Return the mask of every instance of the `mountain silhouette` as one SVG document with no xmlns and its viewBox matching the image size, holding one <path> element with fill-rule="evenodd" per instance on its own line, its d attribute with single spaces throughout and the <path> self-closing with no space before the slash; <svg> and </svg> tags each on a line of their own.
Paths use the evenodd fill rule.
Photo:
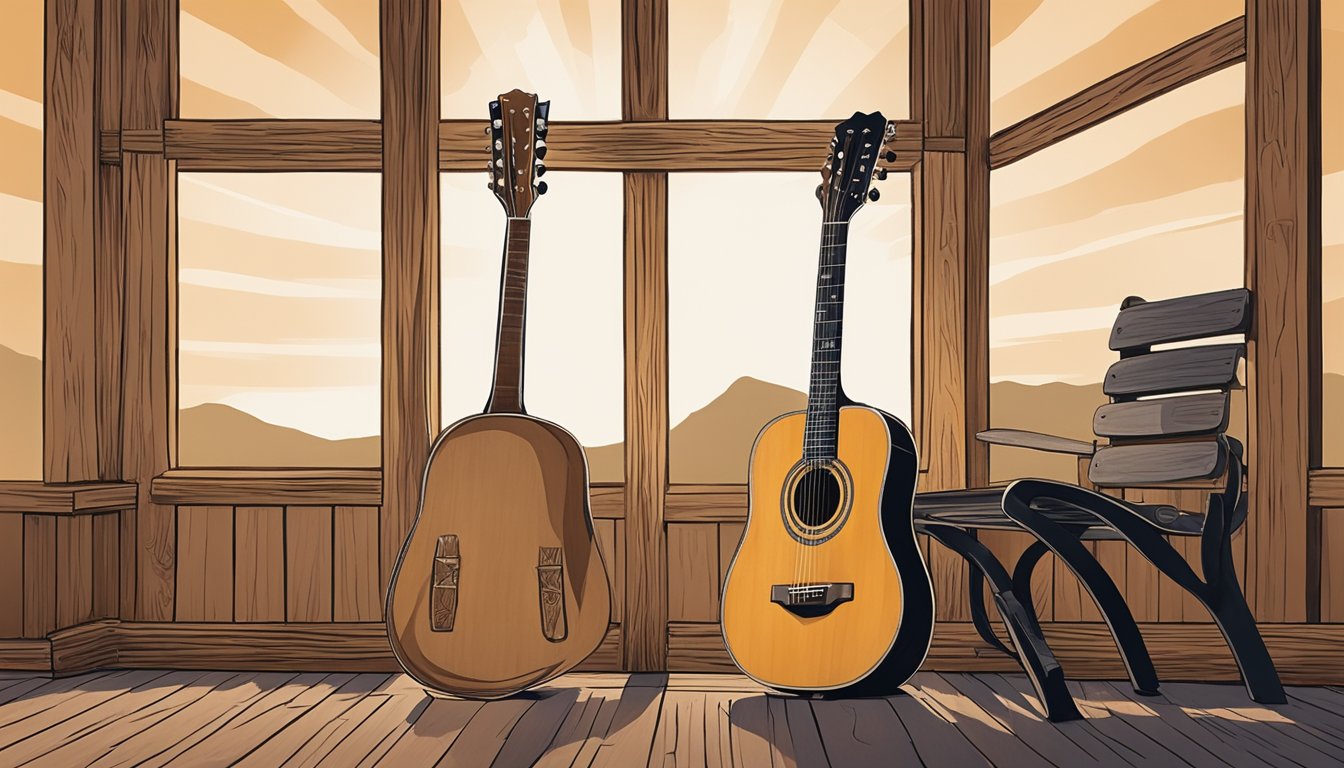
<svg viewBox="0 0 1344 768">
<path fill-rule="evenodd" d="M 272 424 L 228 405 L 208 403 L 181 410 L 178 419 L 178 461 L 181 466 L 376 467 L 381 463 L 380 437 L 375 436 L 335 440 L 326 439 L 295 429 Z"/>
</svg>

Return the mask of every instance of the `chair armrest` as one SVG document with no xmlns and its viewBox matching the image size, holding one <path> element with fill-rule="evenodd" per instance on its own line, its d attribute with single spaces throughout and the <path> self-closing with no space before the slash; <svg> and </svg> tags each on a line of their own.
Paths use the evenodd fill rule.
<svg viewBox="0 0 1344 768">
<path fill-rule="evenodd" d="M 1079 456 L 1092 456 L 1096 450 L 1096 444 L 1092 443 L 1029 431 L 1012 429 L 991 429 L 976 433 L 976 437 L 979 441 L 991 444 L 1023 448 L 1047 452 L 1071 454 Z"/>
</svg>

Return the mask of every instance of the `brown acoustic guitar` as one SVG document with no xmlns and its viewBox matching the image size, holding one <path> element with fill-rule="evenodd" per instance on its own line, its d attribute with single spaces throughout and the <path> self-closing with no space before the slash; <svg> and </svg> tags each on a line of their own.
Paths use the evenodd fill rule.
<svg viewBox="0 0 1344 768">
<path fill-rule="evenodd" d="M 429 455 L 418 514 L 393 571 L 386 604 L 386 618 L 392 649 L 407 674 L 430 688 L 460 696 L 487 699 L 505 697 L 560 675 L 587 657 L 605 637 L 610 616 L 610 589 L 592 525 L 586 459 L 580 444 L 564 427 L 526 414 L 523 401 L 524 331 L 531 206 L 547 189 L 541 181 L 549 104 L 516 89 L 491 103 L 490 187 L 503 205 L 507 219 L 493 387 L 484 413 L 460 420 L 441 432 Z"/>
<path fill-rule="evenodd" d="M 811 376 L 806 410 L 782 415 L 765 426 L 756 439 L 750 459 L 748 525 L 728 572 L 721 603 L 721 625 L 727 647 L 735 663 L 757 682 L 789 692 L 855 695 L 893 694 L 923 663 L 933 636 L 933 598 L 931 582 L 913 531 L 912 506 L 918 467 L 915 444 L 908 428 L 894 416 L 847 399 L 841 386 L 840 373 L 845 269 L 849 220 L 867 199 L 877 200 L 878 191 L 869 187 L 892 130 L 881 113 L 857 114 L 837 127 L 817 191 L 823 214 L 811 360 Z M 904 340 L 892 339 L 893 353 Z"/>
</svg>

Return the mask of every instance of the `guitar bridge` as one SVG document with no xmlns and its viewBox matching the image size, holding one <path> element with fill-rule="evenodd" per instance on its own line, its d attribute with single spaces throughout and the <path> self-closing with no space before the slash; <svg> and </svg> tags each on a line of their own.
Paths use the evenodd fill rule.
<svg viewBox="0 0 1344 768">
<path fill-rule="evenodd" d="M 801 584 L 771 585 L 771 602 L 779 605 L 795 615 L 806 618 L 822 616 L 828 614 L 842 603 L 853 600 L 854 590 L 854 583 L 813 583 Z"/>
<path fill-rule="evenodd" d="M 542 635 L 550 642 L 562 642 L 567 636 L 567 625 L 565 611 L 563 584 L 563 554 L 561 548 L 541 547 L 539 551 L 539 563 L 537 567 Z"/>
<path fill-rule="evenodd" d="M 439 535 L 436 544 L 432 574 L 431 593 L 429 605 L 431 630 L 437 632 L 451 632 L 454 627 L 456 613 L 460 570 L 460 553 L 457 535 Z"/>
</svg>

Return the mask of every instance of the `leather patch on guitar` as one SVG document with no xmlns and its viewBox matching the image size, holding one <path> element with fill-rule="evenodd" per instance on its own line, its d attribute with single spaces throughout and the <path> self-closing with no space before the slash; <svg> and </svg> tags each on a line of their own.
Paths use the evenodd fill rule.
<svg viewBox="0 0 1344 768">
<path fill-rule="evenodd" d="M 563 641 L 567 635 L 563 587 L 563 557 L 561 548 L 540 547 L 539 551 L 538 580 L 542 634 L 551 642 Z"/>
<path fill-rule="evenodd" d="M 435 550 L 430 597 L 430 622 L 432 631 L 453 631 L 457 605 L 457 596 L 460 567 L 460 555 L 457 535 L 448 535 L 438 536 Z"/>
</svg>

